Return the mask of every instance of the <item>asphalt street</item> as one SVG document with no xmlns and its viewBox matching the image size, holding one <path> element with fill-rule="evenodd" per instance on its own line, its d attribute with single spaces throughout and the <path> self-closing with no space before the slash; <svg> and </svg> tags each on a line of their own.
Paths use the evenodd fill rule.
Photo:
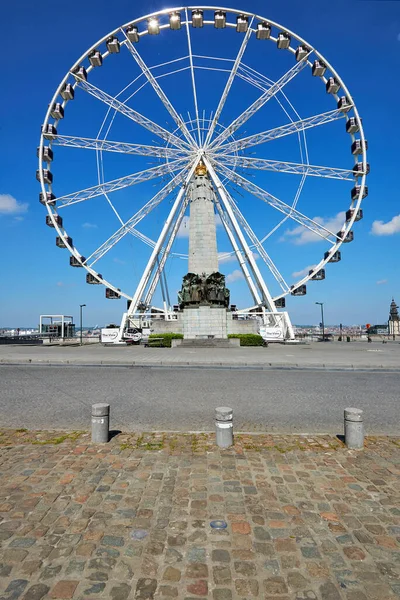
<svg viewBox="0 0 400 600">
<path fill-rule="evenodd" d="M 387 372 L 273 370 L 265 371 L 245 369 L 114 367 L 83 367 L 71 366 L 1 365 L 0 370 L 0 426 L 5 427 L 86 429 L 90 429 L 90 406 L 96 402 L 110 402 L 112 416 L 111 427 L 125 431 L 145 430 L 210 431 L 214 428 L 214 408 L 223 405 L 233 406 L 235 431 L 262 432 L 341 433 L 343 428 L 343 408 L 354 406 L 365 410 L 366 429 L 369 433 L 400 434 L 399 417 L 400 374 Z"/>
</svg>

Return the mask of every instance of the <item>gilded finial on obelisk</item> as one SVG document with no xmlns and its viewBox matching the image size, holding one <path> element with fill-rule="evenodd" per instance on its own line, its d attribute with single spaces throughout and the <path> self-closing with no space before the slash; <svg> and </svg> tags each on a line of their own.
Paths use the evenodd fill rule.
<svg viewBox="0 0 400 600">
<path fill-rule="evenodd" d="M 201 159 L 200 160 L 195 170 L 195 175 L 198 176 L 203 176 L 207 175 L 207 169 L 205 165 Z"/>
</svg>

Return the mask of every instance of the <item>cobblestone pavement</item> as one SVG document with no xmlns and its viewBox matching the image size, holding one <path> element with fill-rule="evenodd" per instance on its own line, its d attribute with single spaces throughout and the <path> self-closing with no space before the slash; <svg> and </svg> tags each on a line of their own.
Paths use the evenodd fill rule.
<svg viewBox="0 0 400 600">
<path fill-rule="evenodd" d="M 2 545 L 0 563 L 0 596 L 1 600 L 80 599 L 210 599 L 219 600 L 263 598 L 281 600 L 379 600 L 400 597 L 400 438 L 367 438 L 364 451 L 348 451 L 336 437 L 237 435 L 234 448 L 222 451 L 214 447 L 212 435 L 118 434 L 106 445 L 92 445 L 87 433 L 6 431 L 0 432 L 0 537 Z M 225 520 L 227 528 L 211 528 L 210 521 Z"/>
</svg>

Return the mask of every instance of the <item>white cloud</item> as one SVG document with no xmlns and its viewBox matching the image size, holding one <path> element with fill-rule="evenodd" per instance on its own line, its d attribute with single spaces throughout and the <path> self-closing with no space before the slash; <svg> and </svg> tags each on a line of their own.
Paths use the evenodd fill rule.
<svg viewBox="0 0 400 600">
<path fill-rule="evenodd" d="M 113 262 L 117 264 L 124 265 L 126 264 L 126 261 L 122 260 L 118 258 L 115 258 L 114 257 Z"/>
<path fill-rule="evenodd" d="M 28 208 L 28 203 L 22 203 L 17 201 L 12 195 L 8 194 L 0 194 L 0 214 L 10 215 L 27 212 Z"/>
<path fill-rule="evenodd" d="M 388 283 L 388 280 L 386 279 L 381 279 L 383 280 L 379 280 L 375 283 L 378 285 L 382 285 Z"/>
<path fill-rule="evenodd" d="M 290 240 L 294 245 L 305 245 L 303 244 L 318 242 L 323 240 L 323 238 L 307 228 L 301 225 L 300 225 L 292 229 L 286 230 L 283 235 L 278 241 L 286 241 Z M 313 220 L 335 234 L 340 230 L 345 220 L 345 212 L 341 211 L 336 216 L 328 218 L 318 217 L 320 216 L 313 217 Z"/>
<path fill-rule="evenodd" d="M 56 283 L 56 286 L 59 287 L 65 287 L 65 286 L 64 282 L 60 281 Z"/>
<path fill-rule="evenodd" d="M 392 235 L 400 232 L 400 215 L 396 215 L 391 220 L 386 223 L 378 220 L 373 222 L 372 227 L 371 233 L 378 236 L 383 235 Z"/>
<path fill-rule="evenodd" d="M 242 271 L 238 269 L 236 269 L 231 273 L 226 276 L 226 281 L 227 283 L 231 283 L 238 280 L 243 279 L 244 279 L 244 276 Z"/>
<path fill-rule="evenodd" d="M 303 269 L 292 273 L 292 277 L 296 278 L 299 277 L 299 278 L 309 274 L 309 271 L 313 269 L 317 265 L 309 265 Z"/>
<path fill-rule="evenodd" d="M 82 224 L 83 229 L 84 228 L 91 229 L 97 228 L 99 227 L 95 224 L 88 222 L 86 222 Z"/>
</svg>

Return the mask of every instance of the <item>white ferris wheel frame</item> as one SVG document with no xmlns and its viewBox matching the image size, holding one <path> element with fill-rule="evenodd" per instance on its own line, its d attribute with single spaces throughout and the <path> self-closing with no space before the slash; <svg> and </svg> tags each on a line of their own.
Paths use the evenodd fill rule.
<svg viewBox="0 0 400 600">
<path fill-rule="evenodd" d="M 108 33 L 89 48 L 74 64 L 62 80 L 54 94 L 46 113 L 40 139 L 38 176 L 44 200 L 52 191 L 52 182 L 46 182 L 44 168 L 50 169 L 50 162 L 44 159 L 43 151 L 54 144 L 95 150 L 98 155 L 105 151 L 163 158 L 167 161 L 158 166 L 88 188 L 56 199 L 56 203 L 44 201 L 51 222 L 69 252 L 96 280 L 132 302 L 128 313 L 135 313 L 140 304 L 149 307 L 188 204 L 188 186 L 198 160 L 203 159 L 217 191 L 216 206 L 256 305 L 275 311 L 275 301 L 295 291 L 305 284 L 329 262 L 346 239 L 359 213 L 361 203 L 366 194 L 366 178 L 368 171 L 365 137 L 361 119 L 354 101 L 341 77 L 327 60 L 311 45 L 298 35 L 277 23 L 251 12 L 216 6 L 182 6 L 153 12 L 128 22 Z M 226 16 L 225 28 L 235 28 L 237 23 L 228 21 L 228 16 L 248 18 L 248 26 L 215 113 L 208 120 L 208 131 L 201 131 L 201 116 L 199 112 L 190 30 L 193 24 L 189 11 L 222 11 Z M 186 121 L 178 114 L 125 31 L 128 26 L 138 26 L 156 19 L 160 30 L 169 29 L 170 23 L 159 23 L 159 19 L 179 12 L 182 27 L 186 28 L 189 62 L 195 111 L 195 127 L 189 128 L 191 121 Z M 354 181 L 359 190 L 357 196 L 350 201 L 351 217 L 345 221 L 338 235 L 298 211 L 295 207 L 297 200 L 290 206 L 234 171 L 238 167 L 301 174 L 304 182 L 307 175 Z M 275 97 L 293 77 L 305 67 L 312 68 L 313 60 L 322 61 L 329 75 L 336 80 L 348 103 L 347 110 L 333 110 L 294 121 L 273 129 L 236 139 L 232 135 L 270 99 Z M 350 131 L 351 143 L 359 141 L 361 151 L 353 159 L 362 165 L 362 171 L 355 174 L 352 170 L 310 165 L 307 158 L 304 164 L 252 158 L 238 154 L 241 150 L 294 133 L 305 135 L 305 130 L 342 118 L 349 120 L 349 113 L 356 119 L 358 138 Z M 277 42 L 281 32 L 308 49 L 308 54 L 266 89 L 256 77 L 246 76 L 264 93 L 225 128 L 220 127 L 218 121 L 235 78 L 239 74 L 242 60 L 248 41 L 255 35 L 257 23 L 267 23 L 271 28 L 270 41 Z M 113 37 L 117 37 L 121 47 L 125 45 L 153 89 L 177 125 L 174 133 L 165 129 L 119 100 L 93 85 L 76 71 L 83 66 L 88 76 L 95 67 L 88 62 L 88 56 Z M 166 142 L 167 146 L 148 146 L 102 139 L 93 139 L 62 135 L 46 136 L 46 127 L 58 125 L 60 118 L 52 116 L 53 106 L 59 101 L 63 110 L 69 100 L 60 97 L 66 83 L 74 89 L 78 86 L 107 105 L 109 109 L 122 114 L 148 129 Z M 308 274 L 289 287 L 262 244 L 286 219 L 291 219 L 326 240 L 332 246 L 322 259 Z M 58 209 L 100 195 L 106 197 L 121 223 L 121 227 L 85 260 L 71 242 L 64 227 L 57 223 Z M 130 296 L 93 270 L 94 264 L 128 232 L 154 248 L 134 295 Z M 259 241 L 221 180 L 232 182 L 282 213 L 284 219 L 266 236 Z M 168 174 L 171 178 L 134 216 L 124 223 L 107 197 L 109 192 Z M 156 243 L 134 228 L 162 199 L 179 189 L 177 197 Z M 281 293 L 272 298 L 253 257 L 252 248 L 256 250 L 282 289 Z M 139 38 L 149 34 L 149 28 L 138 32 Z M 103 61 L 111 53 L 107 48 L 101 55 Z M 204 20 L 203 25 L 215 25 L 215 20 Z M 287 50 L 295 55 L 296 50 L 291 43 Z M 324 73 L 320 78 L 327 85 L 328 78 Z M 336 91 L 331 94 L 339 103 L 339 97 Z M 249 246 L 243 231 L 251 241 Z"/>
</svg>

